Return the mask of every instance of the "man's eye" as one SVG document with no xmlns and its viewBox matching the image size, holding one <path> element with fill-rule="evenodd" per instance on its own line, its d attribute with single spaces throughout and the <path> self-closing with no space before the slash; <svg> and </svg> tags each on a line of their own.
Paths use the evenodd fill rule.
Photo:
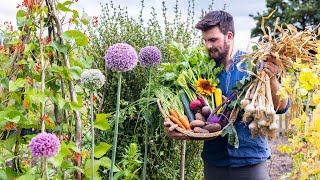
<svg viewBox="0 0 320 180">
<path fill-rule="evenodd" d="M 217 40 L 214 38 L 208 40 L 211 42 L 215 42 Z"/>
</svg>

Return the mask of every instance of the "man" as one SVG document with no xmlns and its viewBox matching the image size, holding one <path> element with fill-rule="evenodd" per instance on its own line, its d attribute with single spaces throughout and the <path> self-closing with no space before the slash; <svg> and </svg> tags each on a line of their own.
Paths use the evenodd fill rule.
<svg viewBox="0 0 320 180">
<path fill-rule="evenodd" d="M 236 129 L 239 140 L 239 149 L 235 148 L 228 143 L 227 137 L 218 137 L 212 140 L 204 141 L 203 153 L 201 154 L 204 161 L 204 175 L 206 180 L 243 180 L 260 180 L 269 179 L 269 175 L 266 161 L 270 156 L 270 149 L 266 138 L 259 136 L 256 138 L 251 138 L 251 133 L 247 124 L 241 122 L 241 118 L 239 116 L 234 124 Z M 246 52 L 234 49 L 234 25 L 233 18 L 229 13 L 222 11 L 212 11 L 205 15 L 203 19 L 196 24 L 196 28 L 201 30 L 203 40 L 210 56 L 218 65 L 223 64 L 225 68 L 218 77 L 220 81 L 219 87 L 222 91 L 224 96 L 228 96 L 238 81 L 248 74 L 237 70 L 236 64 L 240 61 L 240 56 Z M 271 59 L 263 64 L 264 71 L 271 77 L 270 84 L 271 85 L 274 107 L 279 107 L 278 114 L 283 113 L 288 109 L 290 103 L 288 98 L 284 99 L 280 101 L 280 97 L 276 93 L 282 87 L 275 75 L 279 72 L 279 67 L 274 63 L 275 61 Z M 189 138 L 185 135 L 175 131 L 176 125 L 171 126 L 165 122 L 165 132 L 168 137 L 181 140 L 188 140 Z M 242 65 L 245 66 L 244 62 Z"/>
</svg>

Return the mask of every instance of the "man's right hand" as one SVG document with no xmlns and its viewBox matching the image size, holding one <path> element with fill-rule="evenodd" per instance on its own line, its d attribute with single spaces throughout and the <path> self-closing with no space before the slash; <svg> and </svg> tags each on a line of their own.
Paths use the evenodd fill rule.
<svg viewBox="0 0 320 180">
<path fill-rule="evenodd" d="M 191 138 L 186 135 L 175 130 L 178 126 L 179 125 L 175 124 L 171 126 L 169 122 L 164 122 L 164 131 L 167 137 L 168 136 L 170 138 L 180 140 L 191 140 L 189 139 Z"/>
</svg>

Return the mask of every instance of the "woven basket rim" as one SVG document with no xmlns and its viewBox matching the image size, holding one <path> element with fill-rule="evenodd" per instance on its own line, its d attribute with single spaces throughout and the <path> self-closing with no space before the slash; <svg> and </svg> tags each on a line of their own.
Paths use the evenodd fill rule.
<svg viewBox="0 0 320 180">
<path fill-rule="evenodd" d="M 206 140 L 213 139 L 221 135 L 222 130 L 212 133 L 195 133 L 191 130 L 187 130 L 180 128 L 182 127 L 178 127 L 175 129 L 179 132 L 188 136 L 192 139 L 197 140 Z M 174 125 L 176 123 L 173 123 L 167 115 L 162 107 L 160 99 L 158 99 L 157 102 L 158 107 L 165 121 L 170 123 L 170 125 Z"/>
</svg>

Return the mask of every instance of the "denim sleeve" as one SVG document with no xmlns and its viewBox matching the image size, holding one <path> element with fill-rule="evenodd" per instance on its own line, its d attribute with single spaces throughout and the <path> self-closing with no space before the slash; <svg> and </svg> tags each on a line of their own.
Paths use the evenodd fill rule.
<svg viewBox="0 0 320 180">
<path fill-rule="evenodd" d="M 289 108 L 291 104 L 291 102 L 289 98 L 288 97 L 288 101 L 286 107 L 284 109 L 280 110 L 277 111 L 276 114 L 284 114 Z"/>
</svg>

